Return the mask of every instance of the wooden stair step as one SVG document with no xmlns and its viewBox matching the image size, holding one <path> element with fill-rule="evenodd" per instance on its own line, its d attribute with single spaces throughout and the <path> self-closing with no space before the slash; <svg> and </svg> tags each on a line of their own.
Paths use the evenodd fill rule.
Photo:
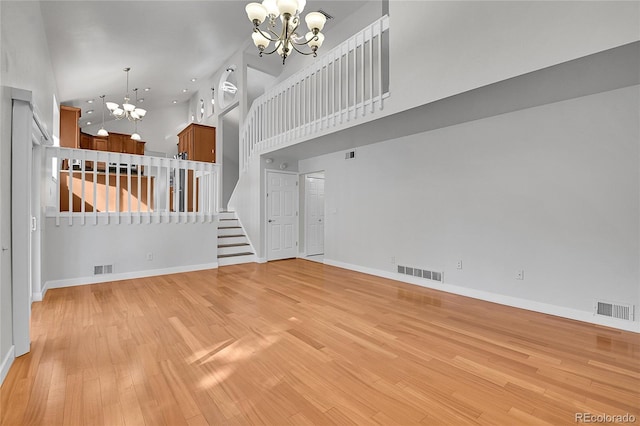
<svg viewBox="0 0 640 426">
<path fill-rule="evenodd" d="M 243 256 L 252 255 L 255 253 L 249 252 L 243 252 L 241 253 L 236 253 L 230 254 L 218 255 L 218 258 L 223 258 L 236 257 Z"/>
<path fill-rule="evenodd" d="M 250 244 L 246 243 L 236 243 L 234 244 L 219 244 L 218 247 L 219 248 L 235 247 L 246 246 L 250 246 Z"/>
<path fill-rule="evenodd" d="M 219 235 L 218 238 L 232 238 L 241 237 L 245 237 L 245 235 L 243 234 L 238 234 L 234 235 Z"/>
<path fill-rule="evenodd" d="M 222 226 L 218 227 L 218 229 L 242 229 L 242 227 L 238 226 Z"/>
</svg>

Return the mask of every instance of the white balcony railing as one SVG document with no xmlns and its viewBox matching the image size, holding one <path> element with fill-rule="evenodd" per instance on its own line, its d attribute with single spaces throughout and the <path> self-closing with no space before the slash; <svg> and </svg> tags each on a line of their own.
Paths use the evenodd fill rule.
<svg viewBox="0 0 640 426">
<path fill-rule="evenodd" d="M 300 141 L 320 132 L 328 130 L 373 113 L 383 107 L 383 99 L 388 96 L 387 79 L 387 49 L 384 36 L 389 27 L 389 17 L 384 16 L 327 53 L 315 62 L 259 97 L 253 103 L 245 119 L 240 147 L 241 171 L 245 170 L 252 155 Z"/>
<path fill-rule="evenodd" d="M 70 224 L 101 223 L 147 223 L 175 222 L 190 223 L 212 221 L 218 210 L 219 186 L 219 168 L 217 164 L 148 156 L 56 147 L 45 147 L 48 181 L 52 186 L 52 195 L 47 202 L 47 217 L 55 217 L 57 226 L 63 218 Z"/>
</svg>

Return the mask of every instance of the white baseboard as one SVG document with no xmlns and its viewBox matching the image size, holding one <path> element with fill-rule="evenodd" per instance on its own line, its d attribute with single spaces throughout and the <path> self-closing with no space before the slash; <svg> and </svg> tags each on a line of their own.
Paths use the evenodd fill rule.
<svg viewBox="0 0 640 426">
<path fill-rule="evenodd" d="M 389 271 L 380 270 L 329 259 L 324 259 L 325 264 L 355 271 L 403 282 L 445 292 L 473 298 L 508 306 L 579 321 L 636 333 L 640 333 L 640 321 L 628 321 L 598 316 L 589 311 L 583 311 L 565 307 L 508 296 L 460 286 L 448 283 L 444 284 L 434 281 L 409 276 Z"/>
<path fill-rule="evenodd" d="M 15 358 L 15 346 L 12 345 L 9 350 L 5 355 L 0 366 L 0 385 L 2 385 Z"/>
<path fill-rule="evenodd" d="M 140 271 L 92 276 L 48 281 L 44 285 L 43 289 L 48 289 L 68 287 L 91 284 L 131 279 L 187 272 L 218 268 L 218 262 L 213 263 L 165 268 Z"/>
<path fill-rule="evenodd" d="M 32 296 L 32 301 L 35 302 L 41 301 L 44 300 L 44 297 L 48 288 L 48 286 L 47 288 L 48 282 L 45 282 L 40 292 L 34 292 Z"/>
</svg>

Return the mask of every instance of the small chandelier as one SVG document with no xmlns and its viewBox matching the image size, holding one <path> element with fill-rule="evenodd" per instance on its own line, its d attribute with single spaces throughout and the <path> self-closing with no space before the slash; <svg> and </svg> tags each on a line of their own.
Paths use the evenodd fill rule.
<svg viewBox="0 0 640 426">
<path fill-rule="evenodd" d="M 321 46 L 324 40 L 324 35 L 320 32 L 323 28 L 327 18 L 322 12 L 312 12 L 307 14 L 305 20 L 309 31 L 304 37 L 297 33 L 300 22 L 300 14 L 304 8 L 307 0 L 265 0 L 261 3 L 249 3 L 245 8 L 248 18 L 254 25 L 252 37 L 254 44 L 259 50 L 259 55 L 277 53 L 283 58 L 283 65 L 290 53 L 294 50 L 300 54 L 317 56 L 317 51 Z M 265 33 L 260 26 L 268 16 L 269 22 L 266 30 L 269 34 Z M 275 31 L 278 15 L 280 18 L 282 27 L 279 34 Z M 303 52 L 297 46 L 309 45 L 311 52 Z M 271 41 L 275 43 L 275 48 L 271 51 L 266 51 Z"/>
<path fill-rule="evenodd" d="M 126 73 L 126 93 L 122 107 L 122 109 L 117 103 L 111 102 L 106 102 L 106 105 L 113 117 L 117 120 L 125 118 L 131 121 L 139 121 L 145 116 L 147 111 L 144 109 L 136 107 L 135 105 L 130 103 L 129 90 L 129 74 L 130 68 L 128 67 L 123 69 Z"/>
</svg>

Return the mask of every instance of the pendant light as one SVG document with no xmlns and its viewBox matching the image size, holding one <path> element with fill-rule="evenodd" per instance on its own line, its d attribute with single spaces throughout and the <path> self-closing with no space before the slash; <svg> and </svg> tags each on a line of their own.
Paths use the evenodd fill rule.
<svg viewBox="0 0 640 426">
<path fill-rule="evenodd" d="M 102 104 L 102 127 L 98 130 L 97 135 L 105 137 L 109 135 L 109 134 L 104 127 L 104 123 L 105 103 L 105 95 L 104 94 L 99 97 L 102 99 L 103 106 Z"/>
<path fill-rule="evenodd" d="M 134 125 L 135 125 L 134 129 L 134 133 L 131 135 L 131 139 L 134 140 L 139 141 L 141 140 L 141 136 L 138 134 L 137 129 L 137 122 L 140 120 L 134 120 Z M 138 96 L 137 94 L 138 88 L 134 88 L 135 95 L 136 101 L 136 105 L 138 102 Z"/>
</svg>

